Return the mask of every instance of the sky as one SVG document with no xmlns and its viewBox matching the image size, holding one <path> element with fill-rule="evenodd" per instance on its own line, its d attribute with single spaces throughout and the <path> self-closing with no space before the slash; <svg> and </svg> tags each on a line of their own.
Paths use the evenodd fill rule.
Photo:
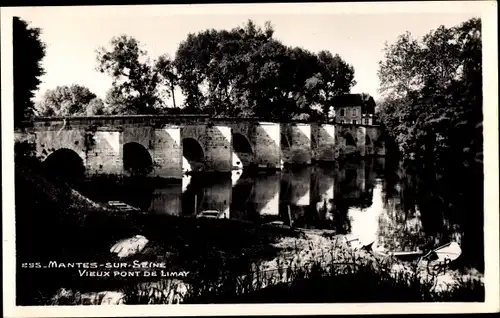
<svg viewBox="0 0 500 318">
<path fill-rule="evenodd" d="M 393 43 L 400 34 L 409 31 L 416 37 L 420 37 L 441 25 L 450 26 L 456 25 L 478 15 L 473 12 L 427 13 L 371 13 L 366 10 L 361 14 L 342 14 L 331 10 L 308 12 L 281 10 L 236 10 L 231 15 L 214 10 L 192 13 L 188 9 L 178 13 L 173 12 L 171 6 L 152 6 L 130 7 L 122 6 L 118 11 L 102 7 L 98 8 L 56 7 L 20 8 L 16 14 L 31 25 L 42 29 L 41 39 L 46 45 L 46 55 L 42 62 L 46 73 L 41 79 L 42 83 L 36 95 L 38 100 L 47 89 L 52 89 L 59 85 L 79 84 L 87 87 L 102 99 L 112 83 L 109 76 L 96 71 L 96 49 L 108 45 L 112 37 L 124 34 L 136 38 L 152 59 L 166 53 L 173 58 L 180 43 L 187 38 L 188 33 L 195 33 L 209 28 L 220 29 L 230 29 L 244 24 L 249 18 L 263 28 L 265 21 L 270 21 L 275 30 L 275 38 L 290 46 L 298 46 L 314 52 L 326 50 L 339 55 L 348 63 L 354 67 L 356 84 L 352 89 L 353 93 L 368 93 L 377 100 L 379 84 L 377 73 L 378 63 L 384 56 L 383 49 L 386 42 Z"/>
</svg>

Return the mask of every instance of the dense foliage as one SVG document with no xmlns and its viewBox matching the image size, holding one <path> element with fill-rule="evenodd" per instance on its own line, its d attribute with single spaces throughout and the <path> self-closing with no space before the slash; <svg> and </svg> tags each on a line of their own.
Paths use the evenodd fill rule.
<svg viewBox="0 0 500 318">
<path fill-rule="evenodd" d="M 382 91 L 387 97 L 379 106 L 378 114 L 390 135 L 395 139 L 404 157 L 414 159 L 428 167 L 443 168 L 447 166 L 468 167 L 482 165 L 482 75 L 481 20 L 471 19 L 458 26 L 447 28 L 442 26 L 424 36 L 421 40 L 413 39 L 409 33 L 400 36 L 394 44 L 385 46 L 385 60 L 380 62 L 379 74 Z"/>
<path fill-rule="evenodd" d="M 34 104 L 32 99 L 40 83 L 40 78 L 44 73 L 41 61 L 45 55 L 45 45 L 40 39 L 41 30 L 37 28 L 30 28 L 27 22 L 23 21 L 18 17 L 13 17 L 13 64 L 14 96 L 14 123 L 16 127 L 21 121 L 29 119 L 34 115 Z"/>
<path fill-rule="evenodd" d="M 109 74 L 113 79 L 113 85 L 105 100 L 106 107 L 105 112 L 111 114 L 149 114 L 167 112 L 203 113 L 215 116 L 258 116 L 273 119 L 306 119 L 326 116 L 332 105 L 332 99 L 339 94 L 348 93 L 354 84 L 354 69 L 338 56 L 326 51 L 315 54 L 298 47 L 288 47 L 273 37 L 274 31 L 268 22 L 263 30 L 250 21 L 243 27 L 238 27 L 231 30 L 217 30 L 211 29 L 188 35 L 186 39 L 180 44 L 174 59 L 164 54 L 152 62 L 136 39 L 126 36 L 114 37 L 111 41 L 111 49 L 102 48 L 97 51 L 98 70 Z M 175 97 L 176 88 L 182 92 L 185 98 L 184 105 L 177 105 Z M 171 97 L 173 109 L 168 101 Z"/>
<path fill-rule="evenodd" d="M 157 113 L 162 104 L 159 88 L 162 80 L 156 64 L 147 57 L 147 52 L 141 48 L 139 42 L 134 38 L 123 35 L 111 39 L 111 49 L 102 48 L 98 49 L 97 53 L 98 71 L 109 74 L 113 80 L 112 88 L 108 92 L 105 99 L 107 106 L 106 112 L 110 114 L 152 114 Z"/>
<path fill-rule="evenodd" d="M 206 30 L 195 34 L 189 34 L 187 39 L 181 43 L 174 62 L 179 75 L 179 84 L 186 97 L 186 107 L 194 112 L 200 111 L 218 116 L 254 116 L 283 119 L 298 118 L 308 118 L 326 113 L 334 96 L 349 92 L 354 83 L 354 69 L 337 55 L 333 56 L 329 51 L 322 51 L 317 55 L 298 47 L 288 47 L 273 37 L 274 30 L 268 22 L 264 29 L 257 27 L 251 20 L 246 25 L 227 31 Z"/>
<path fill-rule="evenodd" d="M 448 28 L 442 26 L 430 32 L 420 40 L 413 39 L 409 33 L 400 36 L 396 43 L 386 46 L 386 59 L 380 63 L 379 73 L 382 89 L 386 96 L 385 101 L 379 104 L 378 116 L 405 160 L 401 173 L 402 182 L 411 186 L 412 192 L 405 191 L 405 196 L 418 205 L 424 220 L 433 227 L 424 230 L 429 234 L 449 231 L 452 227 L 454 232 L 463 231 L 462 248 L 470 252 L 468 258 L 475 261 L 476 268 L 483 268 L 483 222 L 484 202 L 482 114 L 482 64 L 481 19 L 471 19 L 457 26 Z"/>
<path fill-rule="evenodd" d="M 40 101 L 36 103 L 36 112 L 38 116 L 63 116 L 86 115 L 100 115 L 104 113 L 104 102 L 87 88 L 76 84 L 69 86 L 58 86 L 54 89 L 47 90 Z"/>
</svg>

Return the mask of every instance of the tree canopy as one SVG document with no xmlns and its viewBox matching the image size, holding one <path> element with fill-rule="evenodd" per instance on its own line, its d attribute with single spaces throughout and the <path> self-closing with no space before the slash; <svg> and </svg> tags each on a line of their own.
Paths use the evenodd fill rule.
<svg viewBox="0 0 500 318">
<path fill-rule="evenodd" d="M 109 50 L 103 47 L 97 50 L 97 70 L 110 75 L 113 80 L 112 87 L 107 93 L 105 99 L 107 114 L 153 114 L 161 112 L 166 106 L 165 101 L 167 97 L 173 96 L 175 106 L 174 90 L 177 83 L 177 78 L 172 61 L 167 55 L 160 56 L 156 61 L 152 61 L 137 39 L 124 35 L 111 38 Z"/>
<path fill-rule="evenodd" d="M 47 90 L 44 94 L 41 101 L 36 103 L 36 112 L 38 116 L 61 116 L 84 115 L 99 115 L 104 114 L 104 104 L 100 98 L 99 98 L 87 88 L 76 84 L 69 86 L 58 86 L 54 89 Z"/>
<path fill-rule="evenodd" d="M 17 17 L 13 17 L 13 79 L 14 83 L 13 87 L 14 93 L 14 124 L 17 126 L 21 121 L 29 119 L 34 116 L 34 103 L 32 99 L 40 83 L 40 77 L 45 73 L 41 63 L 42 60 L 45 56 L 45 45 L 40 39 L 41 30 L 38 28 L 30 28 L 27 22 Z"/>
<path fill-rule="evenodd" d="M 409 33 L 402 34 L 394 44 L 385 46 L 385 61 L 380 62 L 379 76 L 381 81 L 381 89 L 387 97 L 379 107 L 379 116 L 389 132 L 396 140 L 404 157 L 420 159 L 430 165 L 448 166 L 454 164 L 469 166 L 482 163 L 482 67 L 481 20 L 473 18 L 455 27 L 447 28 L 443 26 L 426 34 L 421 40 L 413 39 Z"/>
<path fill-rule="evenodd" d="M 299 47 L 288 47 L 273 38 L 274 31 L 269 21 L 263 30 L 249 20 L 244 27 L 238 27 L 231 30 L 208 30 L 188 35 L 187 39 L 180 44 L 174 63 L 178 73 L 178 82 L 186 98 L 186 108 L 193 111 L 199 111 L 218 116 L 255 116 L 273 119 L 285 119 L 316 116 L 326 113 L 331 99 L 338 94 L 349 92 L 354 83 L 354 69 L 338 56 L 326 51 L 321 52 L 317 55 Z M 311 107 L 315 105 L 319 106 L 319 110 Z"/>
</svg>

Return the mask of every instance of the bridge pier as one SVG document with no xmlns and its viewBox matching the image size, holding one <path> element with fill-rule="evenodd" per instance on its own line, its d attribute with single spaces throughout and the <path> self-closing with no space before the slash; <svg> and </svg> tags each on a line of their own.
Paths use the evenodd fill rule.
<svg viewBox="0 0 500 318">
<path fill-rule="evenodd" d="M 282 159 L 285 164 L 310 164 L 312 159 L 311 148 L 311 125 L 309 124 L 297 123 L 281 124 L 281 143 Z"/>
<path fill-rule="evenodd" d="M 325 162 L 334 161 L 336 157 L 335 150 L 336 143 L 335 132 L 335 125 L 329 124 L 311 124 L 311 144 L 312 160 Z"/>
<path fill-rule="evenodd" d="M 109 175 L 118 175 L 123 173 L 123 154 L 121 140 L 121 132 L 118 130 L 111 131 L 107 130 L 99 130 L 97 131 L 88 131 L 86 135 L 87 144 L 86 151 L 86 166 L 85 164 L 86 175 L 89 176 L 104 174 Z"/>
<path fill-rule="evenodd" d="M 167 178 L 174 178 L 178 179 L 182 178 L 182 156 L 181 133 L 180 127 L 176 126 L 169 126 L 159 129 L 155 129 L 154 134 L 154 147 L 152 151 L 154 166 L 153 174 L 158 177 Z"/>
<path fill-rule="evenodd" d="M 255 133 L 254 137 L 255 143 L 254 165 L 259 168 L 276 169 L 281 169 L 282 164 L 281 157 L 281 152 L 280 145 L 281 141 L 280 137 L 280 124 L 276 123 L 263 122 L 259 122 L 259 124 L 255 126 Z"/>
<path fill-rule="evenodd" d="M 366 128 L 364 127 L 357 127 L 356 130 L 356 145 L 360 156 L 365 156 Z"/>
<path fill-rule="evenodd" d="M 233 163 L 232 140 L 232 136 L 230 127 L 219 125 L 217 126 L 208 126 L 206 130 L 205 147 L 206 152 L 205 155 L 206 171 L 228 172 L 232 171 Z"/>
</svg>

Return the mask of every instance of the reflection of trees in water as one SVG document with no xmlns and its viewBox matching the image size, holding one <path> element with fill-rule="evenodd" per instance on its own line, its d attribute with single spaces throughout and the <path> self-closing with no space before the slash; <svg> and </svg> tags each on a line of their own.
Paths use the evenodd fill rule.
<svg viewBox="0 0 500 318">
<path fill-rule="evenodd" d="M 410 173 L 400 166 L 396 169 L 387 171 L 384 186 L 385 196 L 384 200 L 385 214 L 380 221 L 380 236 L 386 248 L 390 250 L 400 250 L 409 251 L 434 247 L 447 239 L 443 235 L 446 231 L 444 224 L 445 218 L 440 203 L 442 203 L 435 194 L 432 186 L 422 183 L 420 176 Z"/>
<path fill-rule="evenodd" d="M 482 198 L 483 194 L 481 173 L 468 171 L 464 168 L 457 170 L 448 169 L 438 175 L 435 171 L 430 171 L 400 166 L 396 169 L 391 170 L 387 169 L 384 186 L 385 197 L 384 199 L 388 220 L 382 220 L 381 229 L 387 233 L 381 233 L 386 241 L 390 240 L 392 245 L 399 244 L 401 249 L 405 246 L 420 246 L 424 248 L 433 248 L 451 241 L 458 241 L 462 246 L 464 257 L 468 262 L 472 261 L 477 268 L 482 268 L 483 250 L 483 205 Z M 420 229 L 411 226 L 419 216 L 421 223 Z"/>
<path fill-rule="evenodd" d="M 351 225 L 348 216 L 348 212 L 349 206 L 346 201 L 337 200 L 335 205 L 335 209 L 333 213 L 334 217 L 334 228 L 338 234 L 346 234 L 350 232 L 351 230 Z"/>
<path fill-rule="evenodd" d="M 428 238 L 423 230 L 419 213 L 405 213 L 401 208 L 402 206 L 397 198 L 392 197 L 384 204 L 384 208 L 379 218 L 379 223 L 378 244 L 389 251 L 413 251 L 420 250 L 427 245 Z"/>
<path fill-rule="evenodd" d="M 231 212 L 231 218 L 236 219 L 244 220 L 248 220 L 255 219 L 256 214 L 255 207 L 253 202 L 255 195 L 254 191 L 255 187 L 254 180 L 253 176 L 244 173 L 233 188 L 232 191 L 232 199 L 230 208 Z"/>
</svg>

